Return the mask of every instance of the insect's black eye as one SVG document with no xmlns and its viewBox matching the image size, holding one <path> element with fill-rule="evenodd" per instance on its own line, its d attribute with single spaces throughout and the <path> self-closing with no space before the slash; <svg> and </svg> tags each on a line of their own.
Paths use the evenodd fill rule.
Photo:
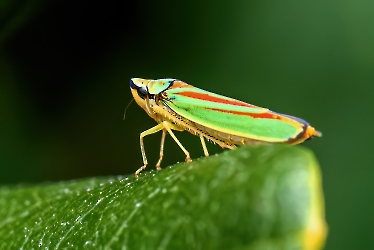
<svg viewBox="0 0 374 250">
<path fill-rule="evenodd" d="M 140 97 L 143 99 L 147 96 L 148 92 L 145 88 L 138 88 L 137 91 Z"/>
</svg>

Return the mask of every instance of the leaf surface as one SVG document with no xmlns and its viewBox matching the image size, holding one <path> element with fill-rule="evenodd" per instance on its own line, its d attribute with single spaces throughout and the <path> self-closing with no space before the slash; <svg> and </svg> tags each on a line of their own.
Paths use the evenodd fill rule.
<svg viewBox="0 0 374 250">
<path fill-rule="evenodd" d="M 319 167 L 312 153 L 304 148 L 296 146 L 273 145 L 271 146 L 244 147 L 217 155 L 168 167 L 158 172 L 154 170 L 143 172 L 137 180 L 132 176 L 105 177 L 29 186 L 5 187 L 0 188 L 0 249 L 72 249 L 259 249 L 322 249 L 327 230 L 324 218 L 324 209 Z"/>
</svg>

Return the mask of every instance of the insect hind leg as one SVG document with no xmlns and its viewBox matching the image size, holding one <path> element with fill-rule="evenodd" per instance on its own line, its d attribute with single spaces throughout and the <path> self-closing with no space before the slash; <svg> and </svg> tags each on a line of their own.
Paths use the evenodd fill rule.
<svg viewBox="0 0 374 250">
<path fill-rule="evenodd" d="M 209 156 L 209 152 L 208 152 L 204 138 L 202 135 L 200 135 L 200 139 L 203 149 L 205 156 L 208 157 Z"/>
</svg>

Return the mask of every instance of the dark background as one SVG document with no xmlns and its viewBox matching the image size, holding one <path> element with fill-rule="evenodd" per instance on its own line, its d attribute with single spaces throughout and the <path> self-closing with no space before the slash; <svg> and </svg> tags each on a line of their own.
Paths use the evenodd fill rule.
<svg viewBox="0 0 374 250">
<path fill-rule="evenodd" d="M 234 1 L 223 3 L 216 1 L 105 1 L 98 3 L 90 1 L 35 1 L 3 0 L 0 6 L 0 184 L 29 183 L 64 180 L 94 176 L 131 174 L 142 164 L 139 146 L 139 133 L 156 124 L 134 103 L 127 109 L 126 121 L 122 121 L 124 109 L 132 98 L 128 85 L 130 77 L 155 78 L 178 78 L 198 87 L 284 113 L 304 118 L 323 133 L 323 137 L 302 144 L 313 150 L 321 165 L 326 202 L 326 215 L 330 231 L 326 249 L 374 249 L 373 232 L 374 219 L 373 206 L 373 163 L 374 51 L 374 1 Z M 171 139 L 167 137 L 163 167 L 184 160 L 184 155 Z M 161 133 L 144 138 L 151 170 L 157 160 Z M 186 133 L 176 133 L 195 159 L 203 154 L 198 138 Z M 218 146 L 208 145 L 211 154 L 223 151 Z"/>
</svg>

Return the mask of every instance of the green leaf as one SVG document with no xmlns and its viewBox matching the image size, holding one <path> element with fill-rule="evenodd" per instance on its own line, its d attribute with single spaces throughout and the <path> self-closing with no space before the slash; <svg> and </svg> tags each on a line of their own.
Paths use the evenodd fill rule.
<svg viewBox="0 0 374 250">
<path fill-rule="evenodd" d="M 0 249 L 35 249 L 40 247 L 44 249 L 287 249 L 322 249 L 327 230 L 324 218 L 324 209 L 319 167 L 311 151 L 297 146 L 271 145 L 269 146 L 245 147 L 223 153 L 219 155 L 196 160 L 191 163 L 177 164 L 159 171 L 152 170 L 143 172 L 137 180 L 132 176 L 106 177 L 21 187 L 1 187 L 0 192 Z"/>
</svg>

